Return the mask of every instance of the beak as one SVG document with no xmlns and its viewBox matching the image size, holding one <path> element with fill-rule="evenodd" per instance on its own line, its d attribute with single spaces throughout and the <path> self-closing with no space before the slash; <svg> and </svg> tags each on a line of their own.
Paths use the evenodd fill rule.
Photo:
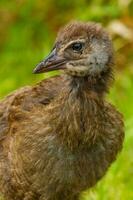
<svg viewBox="0 0 133 200">
<path fill-rule="evenodd" d="M 59 57 L 56 52 L 56 49 L 52 49 L 54 50 L 41 62 L 37 65 L 33 72 L 34 73 L 36 74 L 39 73 L 47 72 L 55 70 L 64 69 L 65 69 L 66 59 Z"/>
</svg>

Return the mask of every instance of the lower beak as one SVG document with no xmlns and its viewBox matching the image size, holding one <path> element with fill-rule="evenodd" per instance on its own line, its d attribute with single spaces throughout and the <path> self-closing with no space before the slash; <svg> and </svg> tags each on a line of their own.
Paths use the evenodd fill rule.
<svg viewBox="0 0 133 200">
<path fill-rule="evenodd" d="M 37 74 L 38 73 L 48 72 L 50 71 L 62 69 L 65 69 L 66 59 L 62 58 L 58 56 L 57 57 L 56 50 L 55 48 L 48 56 L 48 57 L 38 64 L 34 70 L 33 73 Z"/>
</svg>

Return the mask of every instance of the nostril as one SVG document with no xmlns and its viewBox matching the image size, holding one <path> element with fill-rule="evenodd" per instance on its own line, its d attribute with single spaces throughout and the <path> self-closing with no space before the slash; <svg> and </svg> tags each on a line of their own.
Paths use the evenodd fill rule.
<svg viewBox="0 0 133 200">
<path fill-rule="evenodd" d="M 44 61 L 43 60 L 40 64 L 41 66 L 44 65 Z"/>
</svg>

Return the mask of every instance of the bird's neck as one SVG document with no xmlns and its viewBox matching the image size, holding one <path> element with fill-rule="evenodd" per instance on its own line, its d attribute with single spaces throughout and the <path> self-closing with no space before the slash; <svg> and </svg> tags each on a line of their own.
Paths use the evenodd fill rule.
<svg viewBox="0 0 133 200">
<path fill-rule="evenodd" d="M 66 76 L 66 78 L 68 81 L 70 88 L 79 92 L 80 93 L 82 93 L 82 91 L 86 91 L 88 93 L 94 93 L 98 96 L 101 96 L 107 93 L 111 83 L 112 83 L 113 77 L 112 69 L 110 68 L 109 67 L 106 71 L 100 72 L 102 73 L 96 76 L 77 77 L 71 76 Z"/>
<path fill-rule="evenodd" d="M 101 122 L 102 119 L 100 119 L 103 109 L 103 96 L 95 91 L 90 89 L 86 88 L 86 84 L 85 86 L 87 80 L 83 79 L 75 78 L 71 78 L 69 77 L 67 81 L 67 86 L 65 86 L 59 96 L 53 104 L 53 107 L 51 107 L 52 111 L 51 119 L 53 126 L 54 131 L 58 136 L 60 138 L 60 142 L 62 143 L 66 143 L 70 148 L 74 148 L 77 146 L 92 143 L 98 136 Z"/>
</svg>

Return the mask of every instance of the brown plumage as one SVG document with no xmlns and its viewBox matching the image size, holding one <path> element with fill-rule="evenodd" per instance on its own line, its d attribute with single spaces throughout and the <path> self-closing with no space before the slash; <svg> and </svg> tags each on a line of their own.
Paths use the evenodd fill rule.
<svg viewBox="0 0 133 200">
<path fill-rule="evenodd" d="M 53 49 L 49 56 L 37 66 L 34 72 L 37 73 L 60 69 L 64 71 L 63 75 L 44 80 L 38 84 L 32 87 L 28 86 L 18 90 L 5 98 L 0 104 L 0 189 L 6 200 L 78 200 L 79 194 L 83 191 L 95 185 L 97 182 L 106 172 L 111 163 L 115 160 L 118 153 L 121 149 L 124 135 L 122 116 L 111 104 L 105 101 L 105 94 L 108 90 L 113 78 L 113 50 L 111 41 L 105 30 L 97 24 L 77 22 L 72 22 L 59 32 Z"/>
</svg>

